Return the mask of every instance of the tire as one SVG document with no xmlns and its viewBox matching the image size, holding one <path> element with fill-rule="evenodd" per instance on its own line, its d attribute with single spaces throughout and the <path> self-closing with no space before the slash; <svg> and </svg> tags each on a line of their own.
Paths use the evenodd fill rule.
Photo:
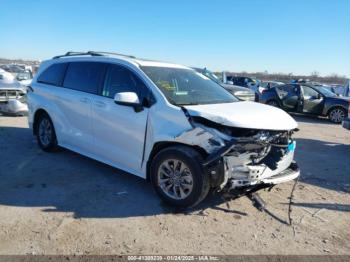
<svg viewBox="0 0 350 262">
<path fill-rule="evenodd" d="M 347 114 L 346 110 L 340 107 L 334 107 L 336 108 L 332 108 L 328 113 L 328 117 L 331 122 L 339 124 L 340 123 L 345 119 Z"/>
<path fill-rule="evenodd" d="M 276 107 L 279 107 L 279 103 L 275 100 L 271 100 L 267 102 L 267 106 L 268 105 Z"/>
<path fill-rule="evenodd" d="M 210 183 L 208 174 L 206 174 L 202 165 L 203 159 L 201 155 L 195 150 L 189 147 L 180 145 L 178 146 L 171 146 L 160 151 L 153 159 L 150 170 L 150 176 L 153 187 L 163 201 L 173 206 L 185 208 L 194 206 L 200 203 L 208 194 L 210 187 Z"/>
<path fill-rule="evenodd" d="M 46 151 L 47 152 L 52 152 L 56 150 L 57 150 L 58 146 L 54 126 L 51 119 L 50 118 L 47 113 L 42 113 L 39 117 L 36 123 L 36 135 L 38 144 L 42 150 Z"/>
</svg>

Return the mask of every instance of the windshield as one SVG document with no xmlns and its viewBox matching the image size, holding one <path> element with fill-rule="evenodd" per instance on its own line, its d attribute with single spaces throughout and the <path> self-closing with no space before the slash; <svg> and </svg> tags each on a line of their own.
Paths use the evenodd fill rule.
<svg viewBox="0 0 350 262">
<path fill-rule="evenodd" d="M 325 87 L 321 86 L 319 86 L 315 87 L 315 88 L 324 95 L 329 97 L 333 97 L 337 95 L 336 94 L 332 92 L 332 91 Z"/>
<path fill-rule="evenodd" d="M 23 80 L 27 80 L 32 79 L 31 73 L 26 71 L 25 72 L 21 72 L 17 74 L 16 78 L 18 78 L 16 79 L 20 81 Z"/>
<path fill-rule="evenodd" d="M 221 86 L 204 75 L 195 71 L 190 69 L 145 66 L 141 68 L 146 74 L 158 87 L 166 97 L 170 103 L 177 105 L 187 105 L 206 104 L 227 103 L 239 101 L 239 100 Z"/>
<path fill-rule="evenodd" d="M 206 69 L 204 69 L 202 73 L 209 78 L 215 82 L 220 84 L 220 79 L 212 72 Z"/>
</svg>

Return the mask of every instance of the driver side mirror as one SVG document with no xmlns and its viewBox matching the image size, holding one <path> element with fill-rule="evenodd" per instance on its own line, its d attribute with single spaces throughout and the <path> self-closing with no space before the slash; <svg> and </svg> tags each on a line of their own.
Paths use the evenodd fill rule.
<svg viewBox="0 0 350 262">
<path fill-rule="evenodd" d="M 133 107 L 135 111 L 135 112 L 139 112 L 143 110 L 143 107 L 140 102 L 138 96 L 135 92 L 119 92 L 121 93 L 116 93 L 114 97 L 114 102 L 117 104 L 125 106 Z"/>
<path fill-rule="evenodd" d="M 230 85 L 234 85 L 233 81 L 226 81 L 226 84 Z"/>
</svg>

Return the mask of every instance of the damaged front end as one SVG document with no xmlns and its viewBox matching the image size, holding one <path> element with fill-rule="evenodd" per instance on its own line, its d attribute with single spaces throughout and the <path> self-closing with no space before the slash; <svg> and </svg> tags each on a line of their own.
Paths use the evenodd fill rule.
<svg viewBox="0 0 350 262">
<path fill-rule="evenodd" d="M 294 160 L 294 152 L 296 144 L 292 137 L 294 130 L 285 130 L 281 131 L 248 129 L 231 127 L 216 123 L 201 117 L 191 117 L 187 114 L 193 129 L 183 133 L 175 139 L 178 141 L 187 144 L 199 146 L 208 153 L 203 165 L 204 165 L 211 178 L 211 185 L 221 191 L 229 191 L 239 189 L 272 187 L 274 185 L 292 180 L 296 178 L 300 175 L 300 171 Z"/>
<path fill-rule="evenodd" d="M 0 113 L 10 115 L 26 115 L 28 111 L 28 107 L 26 101 L 26 92 L 24 88 L 17 88 L 19 89 L 13 88 L 6 89 L 4 88 L 0 88 Z"/>
</svg>

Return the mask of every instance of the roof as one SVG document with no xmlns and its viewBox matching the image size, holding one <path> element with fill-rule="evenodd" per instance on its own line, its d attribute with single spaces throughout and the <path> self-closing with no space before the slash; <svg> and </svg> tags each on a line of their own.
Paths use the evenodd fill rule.
<svg viewBox="0 0 350 262">
<path fill-rule="evenodd" d="M 55 59 L 59 59 L 64 58 L 62 59 L 77 57 L 77 58 L 82 57 L 94 57 L 94 61 L 95 59 L 100 60 L 98 59 L 104 60 L 107 58 L 115 58 L 135 64 L 139 66 L 165 67 L 178 68 L 189 69 L 191 68 L 181 65 L 172 63 L 153 60 L 144 59 L 140 58 L 136 58 L 135 56 L 129 55 L 123 55 L 125 54 L 106 52 L 89 51 L 87 52 L 67 52 L 66 54 L 53 57 L 53 61 Z"/>
</svg>

